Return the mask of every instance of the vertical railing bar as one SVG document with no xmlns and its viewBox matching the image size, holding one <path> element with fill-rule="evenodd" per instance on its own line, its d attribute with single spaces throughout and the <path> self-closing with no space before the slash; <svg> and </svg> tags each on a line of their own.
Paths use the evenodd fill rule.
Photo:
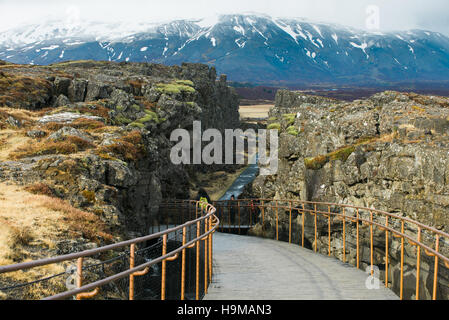
<svg viewBox="0 0 449 320">
<path fill-rule="evenodd" d="M 343 262 L 346 262 L 346 250 L 345 227 L 346 222 L 345 215 L 345 207 L 343 207 Z"/>
<path fill-rule="evenodd" d="M 437 287 L 438 269 L 438 259 L 439 259 L 437 255 L 435 255 L 434 270 L 433 292 L 432 296 L 432 300 L 436 300 L 437 294 Z M 439 250 L 439 242 L 440 236 L 436 234 L 435 251 L 438 252 Z"/>
<path fill-rule="evenodd" d="M 302 210 L 303 208 L 302 217 L 302 247 L 304 247 L 304 243 L 305 237 L 304 232 L 305 226 L 304 228 L 305 220 L 305 210 L 304 203 L 302 203 Z"/>
<path fill-rule="evenodd" d="M 317 252 L 317 213 L 316 202 L 314 205 L 314 251 Z"/>
<path fill-rule="evenodd" d="M 328 256 L 331 256 L 331 213 L 329 204 L 328 207 Z"/>
<path fill-rule="evenodd" d="M 401 260 L 400 285 L 400 298 L 402 301 L 403 297 L 403 282 L 404 256 L 404 238 L 405 237 L 401 236 Z M 404 220 L 401 220 L 401 233 L 404 234 Z"/>
<path fill-rule="evenodd" d="M 166 287 L 165 289 L 166 273 L 166 259 L 162 260 L 161 282 L 161 300 L 165 300 L 165 293 Z M 162 255 L 163 256 L 167 255 L 166 254 L 167 248 L 167 234 L 164 234 L 163 236 Z"/>
<path fill-rule="evenodd" d="M 357 208 L 356 213 L 356 261 L 357 259 L 356 264 L 358 270 L 360 268 L 359 264 L 360 260 L 359 253 L 360 249 L 359 251 L 359 208 Z"/>
<path fill-rule="evenodd" d="M 78 288 L 82 287 L 83 273 L 83 269 L 82 271 L 83 266 L 83 262 L 84 258 L 82 257 L 81 257 L 77 259 L 77 286 Z M 78 295 L 76 295 L 76 300 L 81 300 L 80 296 Z"/>
<path fill-rule="evenodd" d="M 371 268 L 370 273 L 372 277 L 374 274 L 373 262 L 374 258 L 374 252 L 373 241 L 374 243 L 373 234 L 373 213 L 374 212 L 370 211 L 370 262 Z"/>
<path fill-rule="evenodd" d="M 421 252 L 421 248 L 420 244 L 417 243 L 417 253 L 416 280 L 416 300 L 419 300 L 419 293 L 420 271 L 420 266 Z M 422 228 L 418 227 L 418 232 L 417 241 L 420 242 L 421 240 L 421 229 Z"/>
<path fill-rule="evenodd" d="M 204 293 L 207 294 L 208 286 L 208 243 L 207 238 L 204 242 L 205 246 L 205 248 L 204 255 L 205 253 L 204 262 L 204 287 Z M 204 233 L 207 233 L 207 220 L 210 218 L 206 218 L 204 221 Z"/>
<path fill-rule="evenodd" d="M 385 232 L 385 287 L 388 288 L 388 279 L 389 273 L 388 275 L 389 263 L 389 233 L 388 229 L 386 229 Z M 386 216 L 386 219 L 385 226 L 388 227 L 389 223 L 388 216 Z"/>
<path fill-rule="evenodd" d="M 290 204 L 289 211 L 289 243 L 291 243 L 291 238 L 292 234 L 291 236 L 292 230 L 292 201 L 290 201 L 289 204 Z"/>
<path fill-rule="evenodd" d="M 185 258 L 186 250 L 185 247 L 182 251 L 182 255 L 181 278 L 181 300 L 184 300 L 185 298 Z M 186 227 L 183 227 L 182 232 L 183 232 L 182 241 L 182 245 L 185 246 L 186 242 Z"/>
<path fill-rule="evenodd" d="M 199 273 L 200 255 L 200 245 L 201 241 L 199 240 L 200 236 L 200 230 L 201 226 L 200 225 L 200 221 L 198 221 L 197 224 L 197 233 L 196 252 L 196 300 L 199 300 Z"/>
<path fill-rule="evenodd" d="M 131 274 L 129 276 L 129 300 L 134 300 L 134 276 L 135 275 Z M 130 247 L 130 269 L 133 269 L 135 264 L 135 244 L 131 244 Z"/>
<path fill-rule="evenodd" d="M 278 202 L 276 199 L 276 240 L 279 240 L 279 213 L 278 206 Z"/>
</svg>

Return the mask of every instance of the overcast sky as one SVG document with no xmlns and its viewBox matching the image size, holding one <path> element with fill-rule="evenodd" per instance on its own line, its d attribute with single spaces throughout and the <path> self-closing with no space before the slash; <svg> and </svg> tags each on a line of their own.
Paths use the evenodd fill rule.
<svg viewBox="0 0 449 320">
<path fill-rule="evenodd" d="M 367 8 L 370 4 L 379 7 L 379 26 L 381 31 L 396 30 L 403 30 L 415 28 L 424 29 L 441 32 L 449 36 L 449 0 L 443 0 L 127 0 L 123 1 L 103 0 L 0 0 L 0 31 L 26 24 L 44 21 L 48 19 L 64 19 L 69 14 L 77 14 L 83 20 L 108 21 L 163 21 L 181 18 L 200 18 L 223 13 L 239 13 L 248 12 L 263 13 L 278 17 L 301 17 L 320 22 L 333 22 L 358 28 L 366 28 L 366 22 L 368 18 Z"/>
</svg>

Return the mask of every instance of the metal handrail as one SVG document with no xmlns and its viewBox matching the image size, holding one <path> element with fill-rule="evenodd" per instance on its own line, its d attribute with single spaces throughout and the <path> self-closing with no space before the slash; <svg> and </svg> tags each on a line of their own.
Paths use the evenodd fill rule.
<svg viewBox="0 0 449 320">
<path fill-rule="evenodd" d="M 317 215 L 324 216 L 328 219 L 328 255 L 331 255 L 331 216 L 334 221 L 342 220 L 343 224 L 342 236 L 343 238 L 343 260 L 345 263 L 346 255 L 346 222 L 356 223 L 357 240 L 357 268 L 359 268 L 359 223 L 369 225 L 370 241 L 370 251 L 371 273 L 373 273 L 374 232 L 373 227 L 376 227 L 385 232 L 385 259 L 386 263 L 385 282 L 385 286 L 388 287 L 388 268 L 389 242 L 388 237 L 390 232 L 395 237 L 401 239 L 401 264 L 400 287 L 400 298 L 403 299 L 404 245 L 404 240 L 406 240 L 413 246 L 417 246 L 417 270 L 416 299 L 419 300 L 419 277 L 420 271 L 421 249 L 424 249 L 424 252 L 427 256 L 434 257 L 434 281 L 433 286 L 432 299 L 436 300 L 436 294 L 438 274 L 438 264 L 440 259 L 448 269 L 449 267 L 449 258 L 439 251 L 440 243 L 443 243 L 443 238 L 449 239 L 449 234 L 409 218 L 400 216 L 387 212 L 375 209 L 344 204 L 285 199 L 237 199 L 233 200 L 223 200 L 215 201 L 214 204 L 218 209 L 221 207 L 233 207 L 238 210 L 239 220 L 239 224 L 238 228 L 240 233 L 240 224 L 241 208 L 252 208 L 257 207 L 261 209 L 262 221 L 264 225 L 264 210 L 268 208 L 275 209 L 276 223 L 276 240 L 279 240 L 279 209 L 289 211 L 289 241 L 291 244 L 291 234 L 292 230 L 291 221 L 292 210 L 297 210 L 302 216 L 302 246 L 304 246 L 304 217 L 306 213 L 314 216 L 314 246 L 313 250 L 317 253 Z M 433 235 L 432 239 L 435 241 L 435 248 L 433 248 L 423 242 L 421 237 L 424 230 L 430 231 Z M 417 240 L 405 232 L 405 223 L 414 224 L 417 229 Z M 389 222 L 389 218 L 398 219 L 401 227 L 401 231 L 396 230 Z M 373 214 L 383 215 L 385 220 L 385 225 L 375 221 Z M 367 219 L 360 217 L 360 211 L 364 211 L 369 212 L 371 218 Z M 345 209 L 356 209 L 356 216 L 347 215 Z M 337 207 L 342 209 L 342 213 L 338 212 L 331 212 L 331 207 Z M 323 211 L 317 210 L 317 206 L 327 206 L 328 211 Z M 249 228 L 253 226 L 250 209 L 250 218 Z M 226 226 L 221 226 L 221 230 L 227 230 Z M 281 203 L 289 203 L 285 206 Z M 218 214 L 220 217 L 220 210 L 218 210 Z M 228 203 L 232 201 L 232 206 Z M 230 224 L 227 229 L 230 230 Z M 230 212 L 228 211 L 230 220 Z M 313 209 L 306 207 L 313 207 Z"/>
<path fill-rule="evenodd" d="M 38 267 L 70 260 L 78 259 L 77 274 L 78 278 L 77 283 L 78 288 L 60 293 L 43 299 L 46 300 L 54 300 L 66 298 L 75 295 L 77 299 L 90 298 L 98 294 L 100 287 L 111 282 L 130 276 L 130 300 L 133 300 L 133 281 L 132 277 L 142 275 L 141 271 L 146 269 L 153 265 L 158 263 L 172 260 L 185 250 L 192 247 L 200 241 L 207 239 L 210 247 L 206 254 L 205 259 L 210 267 L 210 271 L 204 270 L 210 274 L 205 274 L 205 278 L 206 284 L 210 283 L 212 272 L 212 258 L 211 253 L 212 239 L 212 235 L 216 230 L 220 221 L 215 215 L 216 210 L 211 204 L 207 204 L 204 208 L 206 214 L 196 219 L 166 230 L 146 236 L 124 241 L 109 245 L 76 253 L 69 254 L 22 263 L 4 266 L 0 266 L 0 274 L 10 272 Z M 127 270 L 88 284 L 82 286 L 82 266 L 84 258 L 110 250 L 116 249 L 128 246 L 134 246 L 139 243 L 158 238 L 163 237 L 164 241 L 164 247 L 166 247 L 167 235 L 182 229 L 185 233 L 187 227 L 195 225 L 199 228 L 202 221 L 204 221 L 205 230 L 203 234 L 197 231 L 197 237 L 174 250 L 162 255 L 155 259 L 135 267 L 133 265 Z M 196 215 L 198 215 L 198 201 L 190 200 L 183 200 L 184 203 L 195 204 L 196 210 Z M 162 290 L 164 291 L 165 280 L 163 277 L 162 282 Z M 197 299 L 199 299 L 198 288 L 197 283 Z M 133 258 L 134 251 L 131 247 L 132 257 Z M 183 263 L 183 272 L 185 272 L 185 266 Z M 162 299 L 164 299 L 164 292 L 162 292 Z M 207 285 L 204 290 L 207 292 Z M 93 289 L 95 289 L 91 292 L 86 292 Z"/>
</svg>

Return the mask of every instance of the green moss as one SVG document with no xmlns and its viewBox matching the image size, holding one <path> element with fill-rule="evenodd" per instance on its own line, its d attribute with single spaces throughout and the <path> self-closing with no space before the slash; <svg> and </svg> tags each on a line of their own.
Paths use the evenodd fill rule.
<svg viewBox="0 0 449 320">
<path fill-rule="evenodd" d="M 315 157 L 310 158 L 306 158 L 304 159 L 304 163 L 307 169 L 316 170 L 317 170 L 321 169 L 324 165 L 330 161 L 340 160 L 344 162 L 348 159 L 348 158 L 355 150 L 355 146 L 350 146 L 342 148 L 341 148 L 337 150 L 326 155 L 322 155 Z"/>
<path fill-rule="evenodd" d="M 267 126 L 268 131 L 269 130 L 275 129 L 280 130 L 281 126 L 279 123 L 273 123 Z"/>
<path fill-rule="evenodd" d="M 194 102 L 186 102 L 186 103 L 188 106 L 193 107 L 194 106 Z"/>
<path fill-rule="evenodd" d="M 316 156 L 318 157 L 306 158 L 304 159 L 304 163 L 307 169 L 316 170 L 318 170 L 322 168 L 329 160 L 330 159 L 326 156 Z"/>
<path fill-rule="evenodd" d="M 129 124 L 129 126 L 134 127 L 140 128 L 141 129 L 145 128 L 145 125 L 142 123 L 137 122 L 133 122 Z"/>
<path fill-rule="evenodd" d="M 289 126 L 287 129 L 287 133 L 294 136 L 298 136 L 299 134 L 299 133 L 296 127 L 294 126 Z"/>
<path fill-rule="evenodd" d="M 275 117 L 271 117 L 267 120 L 271 122 L 273 121 L 276 121 L 278 119 Z"/>
<path fill-rule="evenodd" d="M 288 121 L 287 122 L 287 126 L 290 126 L 294 124 L 295 123 L 296 115 L 294 114 L 284 114 L 283 116 L 284 120 Z"/>
<path fill-rule="evenodd" d="M 135 111 L 137 112 L 141 111 L 141 107 L 139 105 L 135 104 L 133 104 L 131 108 Z"/>
<path fill-rule="evenodd" d="M 127 118 L 122 115 L 119 115 L 115 117 L 115 123 L 119 125 L 123 125 L 128 124 L 132 122 L 133 121 Z"/>
<path fill-rule="evenodd" d="M 181 92 L 194 93 L 195 89 L 188 85 L 176 83 L 176 82 L 165 84 L 167 83 L 160 83 L 156 85 L 156 89 L 160 92 L 168 94 L 180 94 Z"/>
<path fill-rule="evenodd" d="M 342 148 L 329 154 L 330 159 L 333 160 L 340 160 L 344 162 L 346 161 L 351 154 L 355 151 L 355 147 L 354 146 L 350 146 L 348 147 Z"/>
<path fill-rule="evenodd" d="M 194 85 L 194 83 L 190 80 L 176 80 L 175 82 L 178 84 L 185 85 L 193 87 Z"/>
<path fill-rule="evenodd" d="M 125 109 L 126 108 L 120 105 L 117 105 L 116 108 L 117 111 L 124 111 Z"/>
<path fill-rule="evenodd" d="M 156 122 L 154 123 L 159 124 L 167 120 L 164 118 L 159 118 L 158 114 L 156 112 L 149 110 L 145 110 L 146 116 L 143 117 L 135 121 L 135 122 L 143 124 L 151 121 Z"/>
</svg>

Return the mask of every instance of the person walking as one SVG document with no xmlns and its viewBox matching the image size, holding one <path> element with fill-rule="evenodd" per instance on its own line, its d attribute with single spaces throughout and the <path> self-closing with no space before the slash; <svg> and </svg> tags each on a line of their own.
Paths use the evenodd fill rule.
<svg viewBox="0 0 449 320">
<path fill-rule="evenodd" d="M 211 200 L 207 193 L 205 189 L 201 188 L 200 188 L 198 192 L 198 194 L 195 200 L 200 202 L 199 205 L 201 209 L 201 211 L 205 211 L 207 207 L 207 205 L 211 203 Z"/>
</svg>

